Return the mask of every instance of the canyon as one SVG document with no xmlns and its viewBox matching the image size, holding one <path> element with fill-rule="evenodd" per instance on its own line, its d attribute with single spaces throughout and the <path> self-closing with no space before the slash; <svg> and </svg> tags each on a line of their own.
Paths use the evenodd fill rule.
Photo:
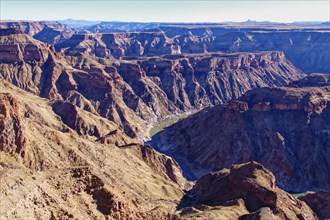
<svg viewBox="0 0 330 220">
<path fill-rule="evenodd" d="M 213 52 L 245 52 L 268 51 L 283 51 L 288 59 L 296 66 L 306 73 L 330 73 L 330 56 L 328 52 L 330 50 L 329 41 L 329 25 L 307 25 L 272 23 L 224 23 L 218 24 L 214 23 L 204 24 L 186 23 L 182 24 L 178 23 L 156 23 L 102 22 L 98 24 L 76 28 L 74 26 L 70 27 L 59 21 L 30 22 L 18 21 L 0 21 L 0 28 L 16 28 L 37 39 L 56 46 L 56 48 L 61 49 L 69 47 L 78 51 L 86 51 L 97 56 L 104 57 L 112 56 L 116 58 L 121 58 L 125 56 L 157 55 L 172 54 L 179 54 Z"/>
<path fill-rule="evenodd" d="M 188 178 L 195 179 L 208 172 L 230 167 L 232 164 L 241 163 L 253 160 L 260 162 L 273 172 L 278 180 L 278 185 L 285 190 L 293 192 L 302 192 L 308 190 L 315 190 L 328 189 L 330 185 L 329 148 L 329 109 L 330 87 L 329 75 L 312 75 L 292 83 L 288 87 L 266 88 L 258 88 L 250 90 L 237 100 L 233 100 L 226 104 L 207 108 L 167 128 L 154 136 L 150 144 L 160 151 L 173 157 L 186 168 L 186 174 Z"/>
<path fill-rule="evenodd" d="M 258 87 L 287 85 L 290 81 L 302 78 L 305 74 L 285 58 L 284 52 L 237 53 L 227 54 L 219 53 L 175 56 L 169 55 L 158 57 L 140 57 L 136 59 L 124 60 L 96 58 L 84 53 L 73 52 L 69 54 L 55 51 L 53 46 L 40 42 L 21 32 L 9 28 L 1 32 L 0 58 L 2 70 L 0 76 L 17 86 L 36 95 L 53 100 L 61 100 L 78 106 L 94 114 L 99 115 L 117 124 L 129 137 L 147 137 L 150 125 L 168 116 L 178 115 L 190 111 L 225 102 L 238 97 L 248 90 Z"/>
<path fill-rule="evenodd" d="M 241 219 L 327 219 L 329 203 L 326 196 L 330 186 L 329 147 L 329 122 L 330 80 L 329 27 L 320 25 L 308 26 L 277 24 L 200 24 L 160 23 L 88 22 L 88 27 L 71 21 L 0 21 L 0 194 L 1 200 L 0 219 L 9 219 Z M 296 198 L 284 191 L 293 192 L 315 191 L 300 198 Z M 323 203 L 326 211 L 319 210 Z"/>
</svg>

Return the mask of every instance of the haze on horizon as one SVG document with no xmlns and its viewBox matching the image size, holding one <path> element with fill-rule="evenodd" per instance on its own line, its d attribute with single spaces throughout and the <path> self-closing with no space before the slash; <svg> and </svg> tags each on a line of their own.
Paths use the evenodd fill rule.
<svg viewBox="0 0 330 220">
<path fill-rule="evenodd" d="M 251 1 L 247 0 L 243 1 L 227 1 L 209 0 L 205 1 L 197 0 L 167 0 L 156 1 L 146 0 L 142 1 L 138 0 L 110 1 L 100 0 L 96 1 L 86 0 L 80 1 L 76 0 L 64 1 L 47 0 L 43 1 L 37 0 L 1 0 L 1 20 L 49 20 L 80 19 L 94 21 L 125 21 L 148 22 L 218 22 L 231 21 L 238 22 L 247 20 L 281 22 L 310 21 L 330 21 L 330 1 L 326 0 L 312 1 Z"/>
</svg>

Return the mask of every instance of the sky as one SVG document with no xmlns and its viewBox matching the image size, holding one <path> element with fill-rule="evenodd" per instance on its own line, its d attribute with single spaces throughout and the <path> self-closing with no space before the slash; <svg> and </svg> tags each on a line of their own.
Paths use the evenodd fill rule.
<svg viewBox="0 0 330 220">
<path fill-rule="evenodd" d="M 93 1 L 89 0 L 22 0 L 0 0 L 1 12 L 0 16 L 1 20 L 47 20 L 80 19 L 96 21 L 113 21 L 158 22 L 213 22 L 236 21 L 236 22 L 249 20 L 280 22 L 309 21 L 330 21 L 330 0 L 294 1 L 276 0 L 278 1 L 264 0 L 246 1 L 222 0 L 139 0 L 97 0 Z"/>
</svg>

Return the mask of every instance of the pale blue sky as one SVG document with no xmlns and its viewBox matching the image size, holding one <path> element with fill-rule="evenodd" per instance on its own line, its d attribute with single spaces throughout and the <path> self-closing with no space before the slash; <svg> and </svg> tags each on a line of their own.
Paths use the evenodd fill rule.
<svg viewBox="0 0 330 220">
<path fill-rule="evenodd" d="M 164 0 L 160 1 L 155 0 L 139 1 L 141 0 L 121 1 L 89 1 L 85 0 L 81 1 L 48 0 L 40 1 L 23 0 L 19 1 L 11 0 L 0 0 L 1 8 L 1 19 L 26 20 L 58 20 L 70 18 L 75 19 L 95 20 L 110 21 L 114 20 L 125 21 L 136 21 L 145 22 L 149 21 L 164 22 L 210 22 L 233 21 L 245 21 L 248 19 L 260 21 L 288 22 L 297 21 L 330 21 L 330 0 L 316 1 L 260 1 L 228 1 L 214 0 L 210 1 L 194 0 L 180 0 L 174 1 Z"/>
</svg>

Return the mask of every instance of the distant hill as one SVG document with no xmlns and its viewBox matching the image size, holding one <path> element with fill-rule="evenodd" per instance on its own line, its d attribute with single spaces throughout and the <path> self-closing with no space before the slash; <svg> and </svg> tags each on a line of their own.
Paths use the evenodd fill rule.
<svg viewBox="0 0 330 220">
<path fill-rule="evenodd" d="M 87 26 L 95 25 L 101 23 L 101 21 L 95 21 L 81 20 L 67 19 L 65 20 L 58 20 L 59 23 L 66 25 L 69 27 L 74 28 L 79 28 Z"/>
</svg>

